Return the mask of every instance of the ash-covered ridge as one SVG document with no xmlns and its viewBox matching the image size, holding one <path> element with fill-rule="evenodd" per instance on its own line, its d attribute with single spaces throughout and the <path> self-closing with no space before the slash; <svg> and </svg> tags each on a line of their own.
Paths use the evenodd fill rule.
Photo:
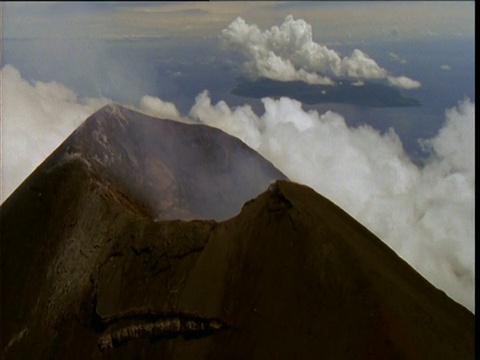
<svg viewBox="0 0 480 360">
<path fill-rule="evenodd" d="M 288 179 L 268 161 L 237 138 L 231 136 L 218 129 L 198 124 L 188 124 L 175 121 L 155 118 L 111 103 L 104 107 L 87 119 L 54 153 L 46 162 L 48 170 L 74 160 L 84 164 L 104 186 L 111 187 L 121 192 L 123 196 L 142 207 L 149 216 L 158 219 L 207 219 L 224 220 L 238 214 L 244 202 L 258 195 L 275 179 Z"/>
</svg>

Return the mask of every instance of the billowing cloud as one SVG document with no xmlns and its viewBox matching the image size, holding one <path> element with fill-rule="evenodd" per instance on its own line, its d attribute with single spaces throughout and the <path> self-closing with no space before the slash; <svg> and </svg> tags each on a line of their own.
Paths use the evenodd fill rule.
<svg viewBox="0 0 480 360">
<path fill-rule="evenodd" d="M 166 119 L 176 119 L 180 118 L 180 114 L 178 110 L 174 104 L 170 102 L 166 102 L 157 97 L 146 95 L 141 98 L 139 105 L 139 110 L 147 114 L 161 118 Z"/>
<path fill-rule="evenodd" d="M 47 83 L 38 81 L 32 83 L 22 78 L 18 70 L 9 65 L 5 65 L 0 71 L 0 76 L 2 80 L 2 105 L 1 109 L 2 127 L 2 188 L 1 201 L 5 200 L 15 188 L 88 116 L 109 102 L 107 99 L 78 99 L 75 93 L 61 84 L 54 82 Z"/>
<path fill-rule="evenodd" d="M 213 104 L 207 91 L 200 93 L 189 114 L 189 121 L 202 123 L 219 128 L 241 139 L 272 162 L 292 180 L 308 185 L 340 206 L 375 233 L 432 283 L 443 290 L 452 298 L 473 310 L 474 306 L 474 201 L 475 195 L 474 126 L 475 104 L 467 100 L 447 111 L 445 124 L 436 137 L 422 141 L 431 154 L 429 162 L 421 168 L 414 164 L 404 152 L 401 141 L 393 129 L 383 134 L 366 125 L 354 128 L 348 127 L 343 116 L 329 111 L 321 115 L 315 111 L 304 111 L 300 102 L 286 98 L 262 100 L 266 111 L 260 117 L 247 105 L 231 108 L 223 101 Z M 2 185 L 4 198 L 90 114 L 108 102 L 105 98 L 79 100 L 71 90 L 58 83 L 27 82 L 11 65 L 2 69 L 3 89 L 2 120 L 3 124 Z M 138 107 L 174 116 L 178 113 L 174 105 L 154 97 L 146 96 Z"/>
<path fill-rule="evenodd" d="M 297 80 L 303 78 L 310 83 L 329 84 L 333 82 L 327 77 L 320 77 L 314 72 L 319 70 L 325 72 L 332 70 L 331 66 L 339 66 L 341 60 L 335 52 L 312 41 L 312 27 L 303 20 L 294 20 L 292 16 L 288 16 L 280 27 L 275 26 L 268 30 L 262 32 L 257 25 L 249 25 L 240 17 L 236 18 L 226 29 L 222 30 L 222 37 L 231 45 L 250 59 L 247 68 L 253 73 L 276 80 L 285 81 Z M 311 56 L 316 56 L 315 70 L 304 65 Z M 281 75 L 287 69 L 287 75 Z M 300 76 L 301 69 L 304 73 Z"/>
<path fill-rule="evenodd" d="M 376 61 L 360 50 L 356 48 L 350 56 L 342 57 L 332 49 L 313 41 L 312 26 L 302 19 L 295 20 L 290 14 L 280 26 L 275 26 L 263 31 L 255 24 L 247 24 L 243 18 L 238 17 L 226 28 L 221 33 L 221 37 L 236 50 L 244 55 L 248 59 L 245 65 L 246 69 L 254 75 L 281 81 L 301 80 L 313 84 L 333 84 L 332 76 L 340 77 L 345 76 L 357 79 L 384 79 L 389 76 L 387 70 L 379 66 Z M 390 76 L 392 85 L 407 88 L 411 88 L 413 80 L 405 86 L 406 82 L 405 77 L 395 78 Z M 414 83 L 419 86 L 419 82 Z"/>
<path fill-rule="evenodd" d="M 406 89 L 416 89 L 420 87 L 421 87 L 421 83 L 417 81 L 404 76 L 397 77 L 389 76 L 388 75 L 387 79 L 390 84 L 394 86 Z"/>
<path fill-rule="evenodd" d="M 293 180 L 310 186 L 339 205 L 375 233 L 436 286 L 444 290 L 448 295 L 473 310 L 474 305 L 474 175 L 473 134 L 474 104 L 469 101 L 462 102 L 458 108 L 448 111 L 445 125 L 437 137 L 424 141 L 432 155 L 428 165 L 421 168 L 412 163 L 404 151 L 400 140 L 393 130 L 382 135 L 368 125 L 350 129 L 341 115 L 329 111 L 321 115 L 314 111 L 306 112 L 298 101 L 285 98 L 275 100 L 268 98 L 262 99 L 266 112 L 258 118 L 247 105 L 231 109 L 222 101 L 212 106 L 208 92 L 203 92 L 198 96 L 189 116 L 202 123 L 217 127 L 241 139 L 268 159 Z"/>
<path fill-rule="evenodd" d="M 344 75 L 355 78 L 372 79 L 381 79 L 387 77 L 387 71 L 379 66 L 375 61 L 366 54 L 356 48 L 352 53 L 350 57 L 344 57 L 340 64 L 340 70 L 337 71 L 336 75 Z"/>
</svg>

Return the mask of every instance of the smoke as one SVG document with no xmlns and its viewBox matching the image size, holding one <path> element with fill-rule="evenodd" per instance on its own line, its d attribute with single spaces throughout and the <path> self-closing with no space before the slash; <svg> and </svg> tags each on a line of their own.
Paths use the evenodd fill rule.
<svg viewBox="0 0 480 360">
<path fill-rule="evenodd" d="M 350 129 L 341 115 L 329 111 L 321 115 L 314 111 L 305 112 L 298 101 L 287 98 L 275 100 L 266 97 L 262 100 L 265 110 L 263 116 L 257 117 L 248 104 L 231 110 L 223 100 L 212 106 L 208 92 L 204 91 L 198 96 L 190 114 L 191 118 L 205 124 L 217 127 L 241 139 L 269 160 L 292 180 L 306 184 L 336 203 L 375 233 L 424 276 L 450 296 L 470 309 L 474 310 L 474 200 L 475 196 L 474 155 L 474 120 L 475 104 L 466 99 L 456 107 L 446 112 L 446 123 L 437 136 L 422 143 L 431 151 L 430 161 L 424 168 L 418 168 L 405 154 L 400 139 L 392 129 L 383 134 L 366 125 Z"/>
<path fill-rule="evenodd" d="M 239 138 L 268 159 L 291 179 L 309 186 L 336 203 L 376 234 L 432 283 L 443 290 L 451 297 L 474 311 L 474 201 L 475 197 L 474 128 L 475 104 L 467 99 L 445 113 L 445 125 L 435 137 L 423 141 L 423 146 L 431 152 L 429 162 L 422 168 L 415 165 L 404 152 L 401 141 L 392 129 L 383 134 L 366 125 L 350 129 L 341 115 L 330 111 L 320 114 L 315 111 L 304 111 L 300 102 L 287 98 L 262 100 L 265 111 L 260 117 L 247 105 L 230 108 L 223 100 L 213 105 L 208 92 L 204 91 L 198 95 L 188 117 L 177 120 L 202 123 L 219 128 Z M 107 103 L 106 99 L 78 99 L 74 92 L 58 83 L 27 82 L 16 69 L 7 65 L 2 69 L 3 91 L 2 117 L 3 129 L 2 200 L 89 115 Z M 175 105 L 150 96 L 144 96 L 138 107 L 162 117 L 179 116 Z"/>
<path fill-rule="evenodd" d="M 311 84 L 320 84 L 331 85 L 335 83 L 330 76 L 346 76 L 356 79 L 387 79 L 391 85 L 407 89 L 416 88 L 422 86 L 419 82 L 403 76 L 397 78 L 392 76 L 373 59 L 359 49 L 355 49 L 350 56 L 341 58 L 337 52 L 313 41 L 312 26 L 301 19 L 295 20 L 292 15 L 288 15 L 280 26 L 273 26 L 270 30 L 261 31 L 257 25 L 248 25 L 242 17 L 237 17 L 221 34 L 222 38 L 233 48 L 244 55 L 248 60 L 245 65 L 246 70 L 256 76 L 260 76 L 280 81 L 288 81 L 301 80 Z"/>
</svg>

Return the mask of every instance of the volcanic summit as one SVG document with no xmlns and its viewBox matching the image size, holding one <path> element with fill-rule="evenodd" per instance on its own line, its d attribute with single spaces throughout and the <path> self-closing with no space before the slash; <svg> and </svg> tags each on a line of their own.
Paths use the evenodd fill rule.
<svg viewBox="0 0 480 360">
<path fill-rule="evenodd" d="M 393 359 L 474 359 L 474 315 L 427 281 L 378 238 L 332 202 L 305 186 L 291 182 L 279 170 L 239 140 L 210 127 L 153 118 L 112 104 L 89 117 L 1 206 L 1 354 L 4 359 Z"/>
</svg>

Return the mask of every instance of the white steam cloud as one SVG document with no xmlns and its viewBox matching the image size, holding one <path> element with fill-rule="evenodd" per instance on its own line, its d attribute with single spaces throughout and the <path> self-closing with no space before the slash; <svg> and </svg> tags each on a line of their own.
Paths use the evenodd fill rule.
<svg viewBox="0 0 480 360">
<path fill-rule="evenodd" d="M 2 80 L 2 100 L 1 109 L 2 131 L 2 146 L 1 201 L 7 198 L 13 191 L 50 153 L 54 151 L 71 132 L 90 115 L 103 106 L 111 102 L 106 99 L 87 99 L 79 100 L 73 91 L 56 82 L 47 83 L 38 81 L 32 83 L 22 78 L 19 71 L 10 65 L 5 65 L 0 71 L 0 76 Z"/>
<path fill-rule="evenodd" d="M 474 121 L 475 105 L 467 99 L 447 112 L 445 125 L 436 137 L 423 141 L 424 146 L 431 151 L 430 162 L 421 169 L 413 164 L 404 151 L 399 138 L 392 129 L 383 135 L 369 126 L 349 128 L 341 115 L 329 111 L 323 114 L 312 111 L 304 111 L 300 102 L 286 98 L 275 100 L 268 98 L 262 99 L 266 112 L 258 117 L 248 105 L 231 108 L 223 101 L 212 105 L 209 93 L 205 91 L 198 95 L 189 115 L 189 121 L 199 122 L 219 128 L 241 139 L 268 159 L 291 179 L 310 186 L 339 205 L 375 233 L 430 281 L 454 299 L 474 311 L 474 216 L 475 206 Z M 105 99 L 91 99 L 80 102 L 72 91 L 57 83 L 26 82 L 12 66 L 5 66 L 2 71 L 3 83 L 2 119 L 3 123 L 2 186 L 4 196 L 10 192 L 86 117 L 106 103 Z M 174 105 L 146 95 L 139 104 L 140 109 L 158 114 L 178 116 L 178 111 Z"/>
<path fill-rule="evenodd" d="M 459 104 L 458 108 L 447 111 L 445 125 L 436 138 L 425 141 L 424 145 L 430 148 L 432 153 L 429 164 L 423 168 L 416 167 L 404 152 L 400 139 L 393 130 L 382 135 L 368 125 L 350 129 L 341 115 L 331 112 L 320 115 L 315 111 L 305 112 L 299 102 L 288 98 L 275 99 L 263 98 L 265 113 L 260 117 L 256 116 L 248 104 L 231 110 L 223 100 L 213 106 L 207 91 L 198 96 L 189 116 L 202 123 L 217 127 L 241 139 L 268 159 L 291 179 L 308 185 L 339 205 L 375 233 L 436 286 L 442 289 L 451 297 L 473 310 L 474 306 L 474 200 L 475 196 L 474 153 L 474 103 L 467 100 Z"/>
<path fill-rule="evenodd" d="M 296 20 L 289 14 L 282 24 L 263 31 L 255 24 L 247 24 L 243 18 L 238 17 L 226 28 L 222 32 L 221 36 L 226 42 L 239 52 L 246 56 L 248 60 L 245 65 L 248 71 L 257 76 L 261 76 L 280 81 L 286 81 L 301 80 L 311 84 L 322 84 L 331 85 L 335 83 L 329 76 L 346 76 L 356 79 L 388 79 L 391 85 L 407 89 L 415 88 L 420 86 L 420 82 L 404 77 L 396 78 L 390 75 L 371 58 L 359 49 L 355 49 L 350 56 L 341 58 L 337 52 L 313 41 L 312 26 L 300 18 Z"/>
<path fill-rule="evenodd" d="M 180 119 L 180 114 L 178 110 L 174 104 L 170 102 L 166 102 L 157 97 L 153 97 L 148 95 L 146 95 L 141 98 L 139 106 L 139 110 L 149 115 L 150 115 L 165 119 Z"/>
</svg>

